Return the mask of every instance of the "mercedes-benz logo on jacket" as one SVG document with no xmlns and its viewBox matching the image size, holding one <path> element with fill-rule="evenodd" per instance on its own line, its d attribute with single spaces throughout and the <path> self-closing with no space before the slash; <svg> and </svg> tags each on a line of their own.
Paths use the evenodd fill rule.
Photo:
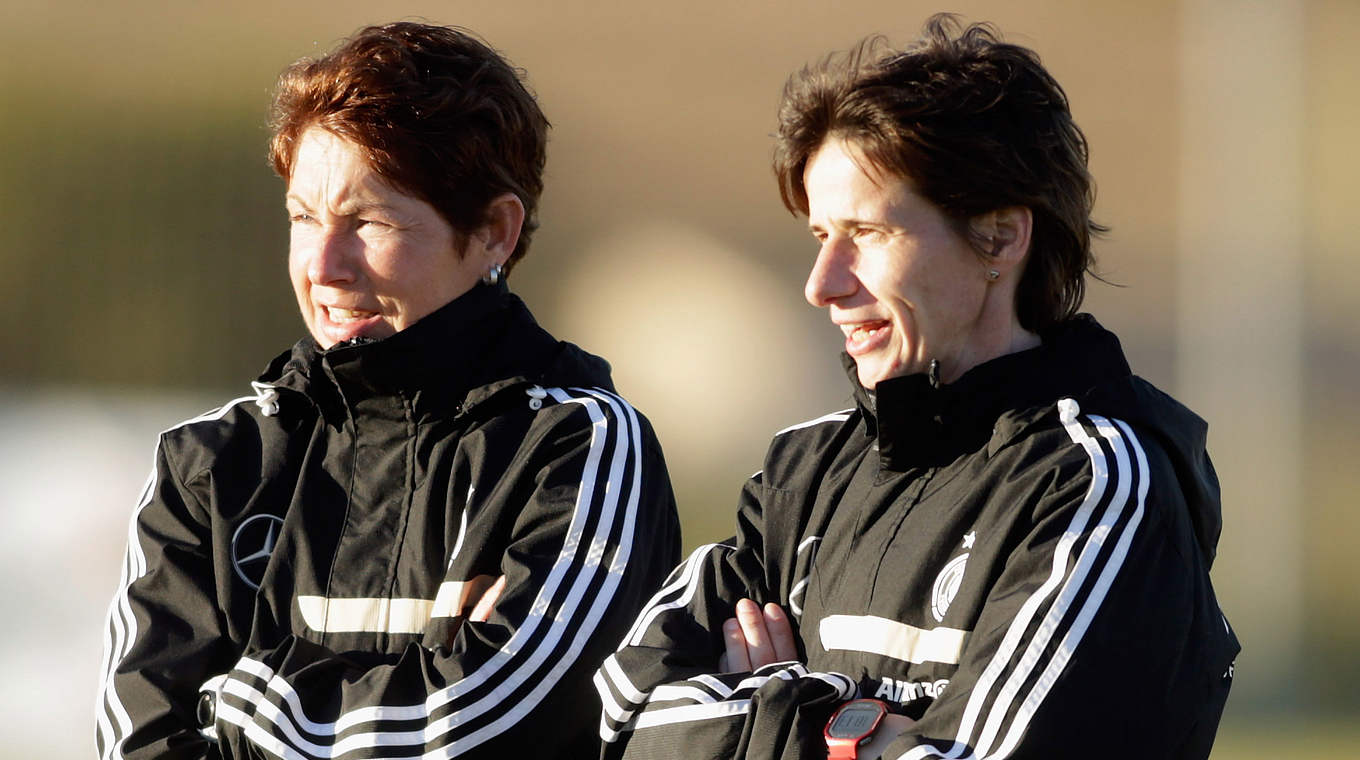
<svg viewBox="0 0 1360 760">
<path fill-rule="evenodd" d="M 253 589 L 259 590 L 270 557 L 276 544 L 283 521 L 280 517 L 270 514 L 260 514 L 248 518 L 237 527 L 231 542 L 231 556 L 233 569 L 239 578 Z"/>
</svg>

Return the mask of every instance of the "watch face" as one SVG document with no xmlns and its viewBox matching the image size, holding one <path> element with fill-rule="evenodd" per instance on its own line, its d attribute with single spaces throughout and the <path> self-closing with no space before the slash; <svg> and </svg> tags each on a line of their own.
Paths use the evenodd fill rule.
<svg viewBox="0 0 1360 760">
<path fill-rule="evenodd" d="M 833 739 L 856 739 L 863 736 L 872 730 L 884 710 L 879 704 L 849 703 L 839 711 L 832 722 L 826 729 L 826 735 Z"/>
</svg>

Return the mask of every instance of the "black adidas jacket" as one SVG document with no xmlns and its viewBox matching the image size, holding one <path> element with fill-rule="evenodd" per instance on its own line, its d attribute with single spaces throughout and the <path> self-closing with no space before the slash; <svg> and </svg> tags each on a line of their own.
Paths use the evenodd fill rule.
<svg viewBox="0 0 1360 760">
<path fill-rule="evenodd" d="M 537 757 L 578 757 L 597 753 L 596 703 L 589 677 L 680 554 L 677 517 L 662 454 L 647 421 L 612 391 L 606 362 L 549 336 L 505 287 L 481 286 L 387 340 L 320 351 L 309 338 L 273 362 L 249 396 L 164 432 L 150 479 L 132 520 L 123 578 L 110 610 L 97 733 L 102 758 Z M 505 574 L 508 584 L 488 623 L 464 622 L 471 606 L 495 577 Z M 200 734 L 199 718 L 215 706 L 215 720 L 203 733 L 218 735 L 216 745 Z"/>
<path fill-rule="evenodd" d="M 1198 417 L 1130 372 L 1114 336 L 1083 315 L 1044 337 L 1043 346 L 980 365 L 952 384 L 936 388 L 925 375 L 891 379 L 870 395 L 855 382 L 858 407 L 784 430 L 773 439 L 763 469 L 745 484 L 733 541 L 699 548 L 671 576 L 594 679 L 604 704 L 605 758 L 824 758 L 821 731 L 833 707 L 855 696 L 876 697 L 917 723 L 888 749 L 885 758 L 1206 758 L 1228 690 L 1238 644 L 1216 602 L 1208 575 L 1221 525 L 1217 481 L 1204 447 L 1207 427 Z M 716 673 L 723 623 L 746 596 L 786 607 L 796 628 L 802 662 L 770 665 L 754 673 Z"/>
</svg>

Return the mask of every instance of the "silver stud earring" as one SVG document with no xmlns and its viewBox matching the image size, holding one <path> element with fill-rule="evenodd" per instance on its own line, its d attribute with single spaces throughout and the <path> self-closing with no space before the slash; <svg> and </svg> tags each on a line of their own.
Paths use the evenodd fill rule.
<svg viewBox="0 0 1360 760">
<path fill-rule="evenodd" d="M 994 281 L 998 279 L 1000 275 L 999 271 L 994 269 L 989 269 L 986 273 L 986 279 L 990 281 Z"/>
<path fill-rule="evenodd" d="M 480 279 L 484 284 L 491 285 L 495 285 L 501 280 L 502 269 L 499 264 L 493 264 L 486 274 Z"/>
</svg>

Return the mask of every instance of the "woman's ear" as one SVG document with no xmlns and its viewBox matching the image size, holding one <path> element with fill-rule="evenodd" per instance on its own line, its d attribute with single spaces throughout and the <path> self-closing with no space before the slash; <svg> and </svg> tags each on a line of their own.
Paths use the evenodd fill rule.
<svg viewBox="0 0 1360 760">
<path fill-rule="evenodd" d="M 1033 219 L 1031 210 L 1024 206 L 1013 206 L 990 211 L 974 219 L 970 226 L 975 239 L 982 243 L 985 256 L 984 267 L 1002 274 L 1020 267 L 1027 257 L 1030 248 Z"/>
<path fill-rule="evenodd" d="M 474 234 L 482 244 L 490 264 L 503 267 L 516 248 L 525 217 L 525 209 L 520 199 L 514 193 L 505 193 L 491 200 L 487 207 L 484 226 Z"/>
</svg>

